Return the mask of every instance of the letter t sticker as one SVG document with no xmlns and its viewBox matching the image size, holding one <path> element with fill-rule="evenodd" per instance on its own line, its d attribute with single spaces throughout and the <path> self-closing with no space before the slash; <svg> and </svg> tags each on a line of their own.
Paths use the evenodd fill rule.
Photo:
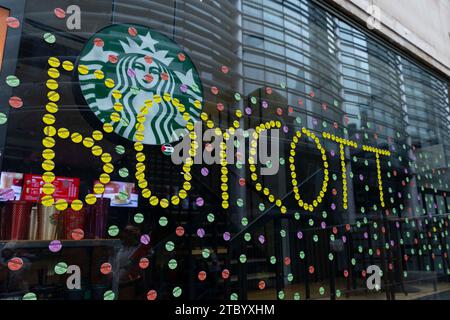
<svg viewBox="0 0 450 320">
<path fill-rule="evenodd" d="M 368 152 L 375 153 L 376 158 L 377 174 L 378 183 L 381 206 L 383 209 L 385 206 L 383 190 L 382 178 L 381 174 L 380 155 L 386 156 L 390 156 L 391 154 L 389 150 L 378 149 L 378 148 L 363 145 L 363 150 Z"/>
</svg>

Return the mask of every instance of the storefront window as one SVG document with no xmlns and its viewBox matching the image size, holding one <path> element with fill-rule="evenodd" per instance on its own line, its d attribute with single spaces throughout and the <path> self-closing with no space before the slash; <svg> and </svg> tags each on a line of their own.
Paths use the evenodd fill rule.
<svg viewBox="0 0 450 320">
<path fill-rule="evenodd" d="M 198 1 L 77 0 L 80 16 L 68 0 L 26 1 L 18 12 L 0 8 L 0 45 L 12 37 L 19 48 L 16 57 L 3 61 L 0 78 L 3 108 L 0 113 L 0 133 L 3 139 L 0 196 L 0 299 L 284 299 L 288 300 L 365 298 L 392 299 L 399 295 L 415 298 L 447 289 L 450 272 L 448 252 L 449 195 L 448 156 L 450 108 L 448 98 L 448 81 L 404 54 L 366 34 L 360 27 L 341 19 L 312 1 Z M 210 128 L 222 137 L 244 128 L 244 141 L 231 143 L 231 156 L 212 164 L 192 159 L 198 154 L 223 159 L 224 148 L 214 140 L 189 143 L 184 156 L 195 162 L 175 163 L 174 156 L 185 137 L 197 138 Z M 270 136 L 268 157 L 253 165 L 248 158 Z M 376 287 L 368 288 L 369 269 L 383 273 Z M 9 16 L 18 17 L 20 28 L 4 24 Z M 275 173 L 263 175 L 261 170 L 275 168 Z"/>
</svg>

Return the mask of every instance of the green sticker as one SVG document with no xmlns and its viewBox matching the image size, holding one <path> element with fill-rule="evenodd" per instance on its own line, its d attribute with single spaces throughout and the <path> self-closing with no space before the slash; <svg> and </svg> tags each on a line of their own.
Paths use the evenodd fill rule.
<svg viewBox="0 0 450 320">
<path fill-rule="evenodd" d="M 37 300 L 37 297 L 35 293 L 31 292 L 27 293 L 22 297 L 22 300 Z"/>
<path fill-rule="evenodd" d="M 202 252 L 203 259 L 204 257 L 205 259 L 209 258 L 210 254 L 210 250 L 208 249 L 203 249 Z"/>
<path fill-rule="evenodd" d="M 0 112 L 0 125 L 2 125 L 6 123 L 7 121 L 7 117 L 4 113 Z"/>
<path fill-rule="evenodd" d="M 238 300 L 238 294 L 234 293 L 233 292 L 230 296 L 230 299 L 234 301 Z"/>
<path fill-rule="evenodd" d="M 270 258 L 270 262 L 271 264 L 275 264 L 277 260 L 275 256 L 271 256 Z"/>
<path fill-rule="evenodd" d="M 43 37 L 46 42 L 50 44 L 54 44 L 56 41 L 56 37 L 51 33 L 45 33 Z"/>
<path fill-rule="evenodd" d="M 119 228 L 115 225 L 111 225 L 108 229 L 108 234 L 112 237 L 114 237 L 118 235 L 119 233 Z"/>
<path fill-rule="evenodd" d="M 104 295 L 104 300 L 114 300 L 115 298 L 115 293 L 111 290 L 109 290 L 105 292 Z"/>
<path fill-rule="evenodd" d="M 240 262 L 242 263 L 246 263 L 247 259 L 246 255 L 245 254 L 241 254 L 239 258 Z"/>
<path fill-rule="evenodd" d="M 124 146 L 121 145 L 117 145 L 115 148 L 116 153 L 120 155 L 121 155 L 125 153 L 125 149 Z"/>
<path fill-rule="evenodd" d="M 182 293 L 182 289 L 180 287 L 176 287 L 174 288 L 172 293 L 174 297 L 180 297 Z"/>
<path fill-rule="evenodd" d="M 214 223 L 215 218 L 214 214 L 210 213 L 207 215 L 207 218 L 208 222 L 212 223 L 213 221 Z"/>
<path fill-rule="evenodd" d="M 160 218 L 159 221 L 160 226 L 167 226 L 168 222 L 168 219 L 167 218 L 163 216 L 163 217 Z"/>
<path fill-rule="evenodd" d="M 134 221 L 139 224 L 143 222 L 144 220 L 144 215 L 142 213 L 138 213 L 134 215 Z"/>
<path fill-rule="evenodd" d="M 66 273 L 67 271 L 68 265 L 64 262 L 59 262 L 55 265 L 54 269 L 55 273 L 59 275 L 62 275 Z"/>
<path fill-rule="evenodd" d="M 9 75 L 8 77 L 7 75 L 6 81 L 7 85 L 11 87 L 18 87 L 20 84 L 20 80 L 14 75 Z"/>
<path fill-rule="evenodd" d="M 172 241 L 168 241 L 165 246 L 166 250 L 170 252 L 174 250 L 175 246 L 173 242 Z"/>
<path fill-rule="evenodd" d="M 176 269 L 177 267 L 177 261 L 175 259 L 171 259 L 168 263 L 168 267 L 172 270 Z"/>
<path fill-rule="evenodd" d="M 124 178 L 128 177 L 129 173 L 128 169 L 126 168 L 121 168 L 119 171 L 119 175 L 123 178 Z"/>
</svg>

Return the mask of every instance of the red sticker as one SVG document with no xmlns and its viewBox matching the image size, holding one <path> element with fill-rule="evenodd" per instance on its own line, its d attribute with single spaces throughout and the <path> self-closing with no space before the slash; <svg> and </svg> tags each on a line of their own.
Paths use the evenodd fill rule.
<svg viewBox="0 0 450 320">
<path fill-rule="evenodd" d="M 198 278 L 200 281 L 204 281 L 206 278 L 206 272 L 204 271 L 200 271 L 198 274 Z"/>
<path fill-rule="evenodd" d="M 153 57 L 146 55 L 144 58 L 144 60 L 147 62 L 145 63 L 152 64 L 153 62 Z"/>
<path fill-rule="evenodd" d="M 178 59 L 182 62 L 184 62 L 186 60 L 186 56 L 182 53 L 179 53 L 178 55 Z"/>
<path fill-rule="evenodd" d="M 94 41 L 95 46 L 99 47 L 103 47 L 104 45 L 104 41 L 100 38 L 95 38 Z"/>
<path fill-rule="evenodd" d="M 15 271 L 20 270 L 23 266 L 23 260 L 20 258 L 15 257 L 15 258 L 10 259 L 8 262 L 8 267 L 11 271 Z"/>
<path fill-rule="evenodd" d="M 229 72 L 229 68 L 226 66 L 222 66 L 221 69 L 222 73 L 227 74 Z"/>
<path fill-rule="evenodd" d="M 139 262 L 139 266 L 141 269 L 145 269 L 148 268 L 149 264 L 149 260 L 146 258 L 141 258 Z"/>
<path fill-rule="evenodd" d="M 73 231 L 72 229 L 71 236 L 73 240 L 82 240 L 84 237 L 84 231 L 81 229 L 74 229 Z"/>
<path fill-rule="evenodd" d="M 224 269 L 222 272 L 222 278 L 224 279 L 228 279 L 230 275 L 230 273 L 228 269 Z"/>
<path fill-rule="evenodd" d="M 135 37 L 138 33 L 136 29 L 137 28 L 131 27 L 128 29 L 128 34 L 129 32 L 130 36 Z"/>
<path fill-rule="evenodd" d="M 176 229 L 176 235 L 180 237 L 184 235 L 185 232 L 183 227 L 182 226 L 178 226 Z"/>
<path fill-rule="evenodd" d="M 16 29 L 17 28 L 20 26 L 20 22 L 17 18 L 13 17 L 8 17 L 6 20 L 8 27 Z"/>
<path fill-rule="evenodd" d="M 105 275 L 109 274 L 111 272 L 112 268 L 111 264 L 109 263 L 103 263 L 100 268 L 101 273 Z"/>
<path fill-rule="evenodd" d="M 9 99 L 9 105 L 14 108 L 21 108 L 23 106 L 23 102 L 21 98 L 16 96 L 14 96 Z"/>
<path fill-rule="evenodd" d="M 65 10 L 61 8 L 58 8 L 54 9 L 55 16 L 60 19 L 64 19 L 66 16 Z"/>
<path fill-rule="evenodd" d="M 147 299 L 150 300 L 155 300 L 157 297 L 157 292 L 155 290 L 151 290 L 149 291 L 148 291 L 147 295 Z"/>
<path fill-rule="evenodd" d="M 112 54 L 108 56 L 108 59 L 110 63 L 116 64 L 118 61 L 118 56 L 116 55 L 112 55 Z"/>
</svg>

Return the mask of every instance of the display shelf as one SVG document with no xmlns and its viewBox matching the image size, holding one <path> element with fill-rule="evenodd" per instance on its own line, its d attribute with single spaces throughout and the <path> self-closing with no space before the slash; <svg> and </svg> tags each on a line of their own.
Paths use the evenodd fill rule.
<svg viewBox="0 0 450 320">
<path fill-rule="evenodd" d="M 116 239 L 85 239 L 83 240 L 60 240 L 63 248 L 91 247 L 103 246 L 118 247 L 120 246 L 121 241 Z M 54 240 L 0 240 L 0 249 L 6 245 L 11 249 L 14 248 L 43 248 L 48 247 L 49 243 Z"/>
</svg>

